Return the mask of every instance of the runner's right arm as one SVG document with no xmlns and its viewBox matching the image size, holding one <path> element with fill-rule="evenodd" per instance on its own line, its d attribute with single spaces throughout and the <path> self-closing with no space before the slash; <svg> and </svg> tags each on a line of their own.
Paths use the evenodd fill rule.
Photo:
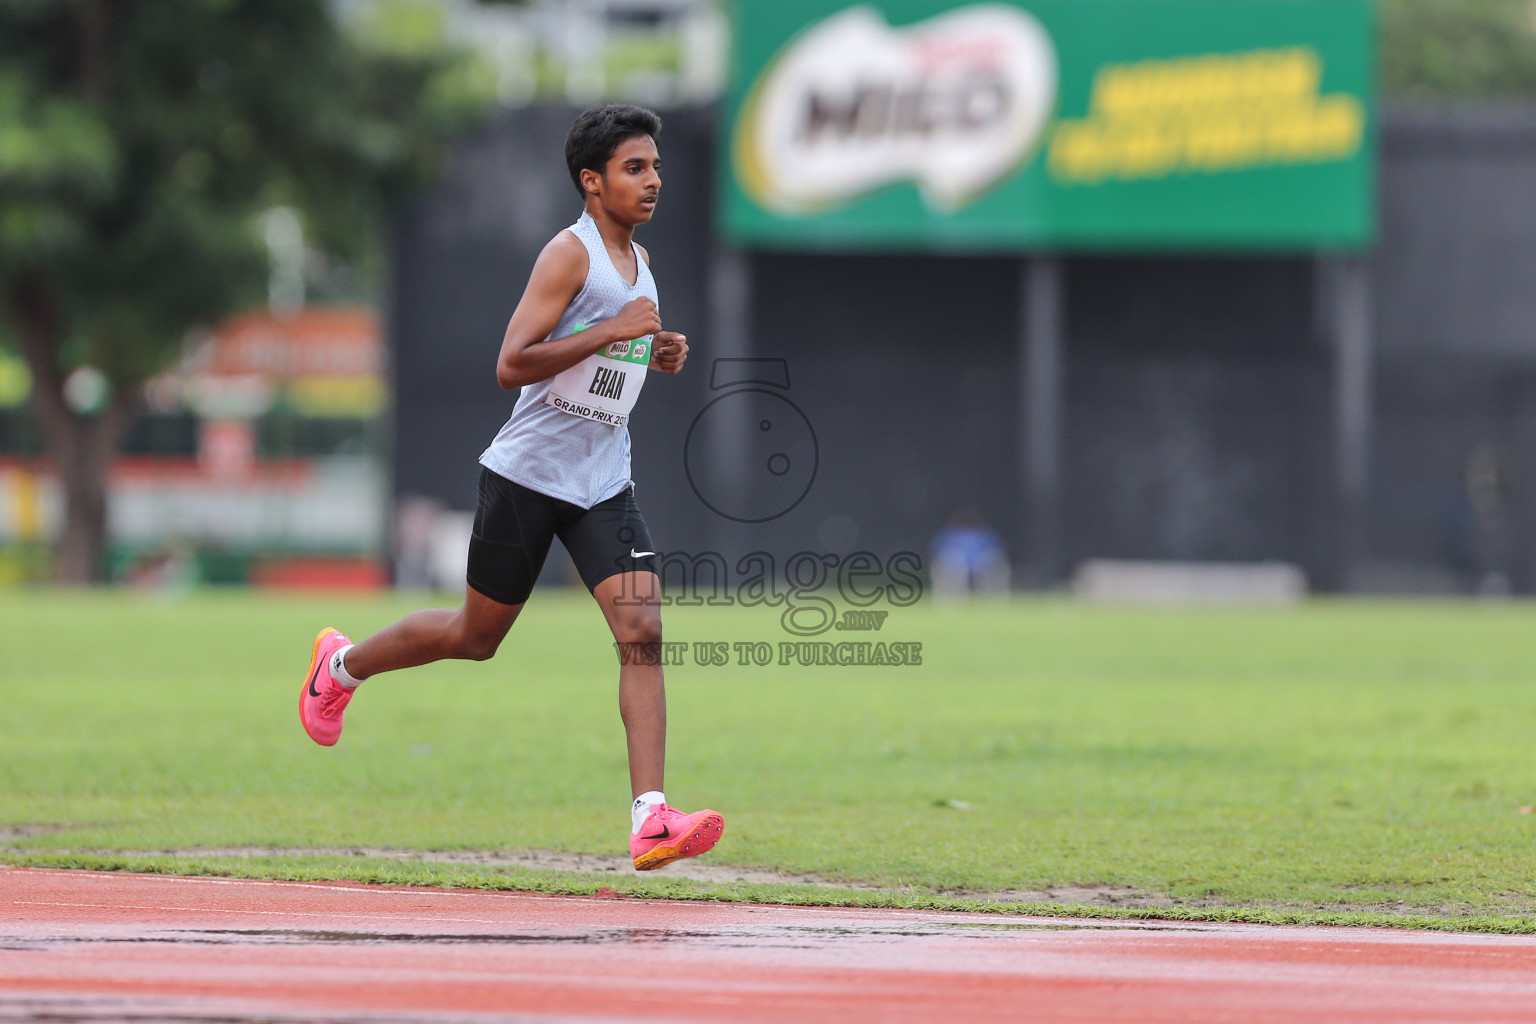
<svg viewBox="0 0 1536 1024">
<path fill-rule="evenodd" d="M 656 333 L 662 327 L 655 303 L 645 295 L 628 303 L 617 316 L 565 337 L 545 341 L 586 281 L 589 260 L 583 243 L 569 232 L 563 232 L 545 246 L 535 264 L 524 293 L 508 325 L 499 354 L 496 370 L 498 385 L 509 390 L 550 378 L 612 343 Z"/>
</svg>

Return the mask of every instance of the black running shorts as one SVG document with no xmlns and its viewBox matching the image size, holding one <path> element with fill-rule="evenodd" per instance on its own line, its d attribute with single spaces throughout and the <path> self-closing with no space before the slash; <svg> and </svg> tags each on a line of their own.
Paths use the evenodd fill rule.
<svg viewBox="0 0 1536 1024">
<path fill-rule="evenodd" d="M 468 555 L 467 582 L 474 590 L 495 601 L 515 606 L 526 602 L 544 564 L 552 539 L 557 536 L 570 554 L 580 576 L 590 591 L 606 578 L 623 572 L 657 572 L 651 538 L 630 487 L 588 509 L 526 488 L 482 466 L 478 503 Z"/>
</svg>

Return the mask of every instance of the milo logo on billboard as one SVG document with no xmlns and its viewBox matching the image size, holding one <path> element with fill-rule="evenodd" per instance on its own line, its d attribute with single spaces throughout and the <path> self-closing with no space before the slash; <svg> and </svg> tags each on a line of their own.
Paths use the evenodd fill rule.
<svg viewBox="0 0 1536 1024">
<path fill-rule="evenodd" d="M 803 30 L 762 70 L 745 101 L 732 143 L 737 178 L 745 192 L 765 209 L 791 215 L 823 212 L 885 185 L 910 180 L 935 212 L 956 211 L 1003 181 L 1026 162 L 1042 139 L 1057 100 L 1057 58 L 1050 36 L 1034 16 L 1016 7 L 986 3 L 961 7 L 902 28 L 892 28 L 877 9 L 866 5 L 849 8 Z"/>
</svg>

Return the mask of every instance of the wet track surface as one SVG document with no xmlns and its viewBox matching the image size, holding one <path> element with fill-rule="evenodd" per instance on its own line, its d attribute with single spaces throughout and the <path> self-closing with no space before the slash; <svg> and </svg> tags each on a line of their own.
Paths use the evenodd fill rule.
<svg viewBox="0 0 1536 1024">
<path fill-rule="evenodd" d="M 338 884 L 318 885 L 0 868 L 0 1021 L 180 1022 L 591 1021 L 639 1020 L 824 1021 L 1295 1021 L 1536 1021 L 1536 939 L 1387 930 L 1074 921 L 936 912 L 779 907 L 415 889 Z"/>
</svg>

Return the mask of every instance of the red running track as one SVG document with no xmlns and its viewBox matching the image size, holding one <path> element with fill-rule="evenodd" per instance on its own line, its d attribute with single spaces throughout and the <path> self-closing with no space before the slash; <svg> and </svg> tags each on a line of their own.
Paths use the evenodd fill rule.
<svg viewBox="0 0 1536 1024">
<path fill-rule="evenodd" d="M 1071 921 L 954 913 L 787 907 L 434 890 L 342 884 L 305 884 L 0 868 L 0 1021 L 325 1021 L 730 1021 L 734 1022 L 911 1021 L 1536 1021 L 1536 939 L 1391 930 Z"/>
</svg>

